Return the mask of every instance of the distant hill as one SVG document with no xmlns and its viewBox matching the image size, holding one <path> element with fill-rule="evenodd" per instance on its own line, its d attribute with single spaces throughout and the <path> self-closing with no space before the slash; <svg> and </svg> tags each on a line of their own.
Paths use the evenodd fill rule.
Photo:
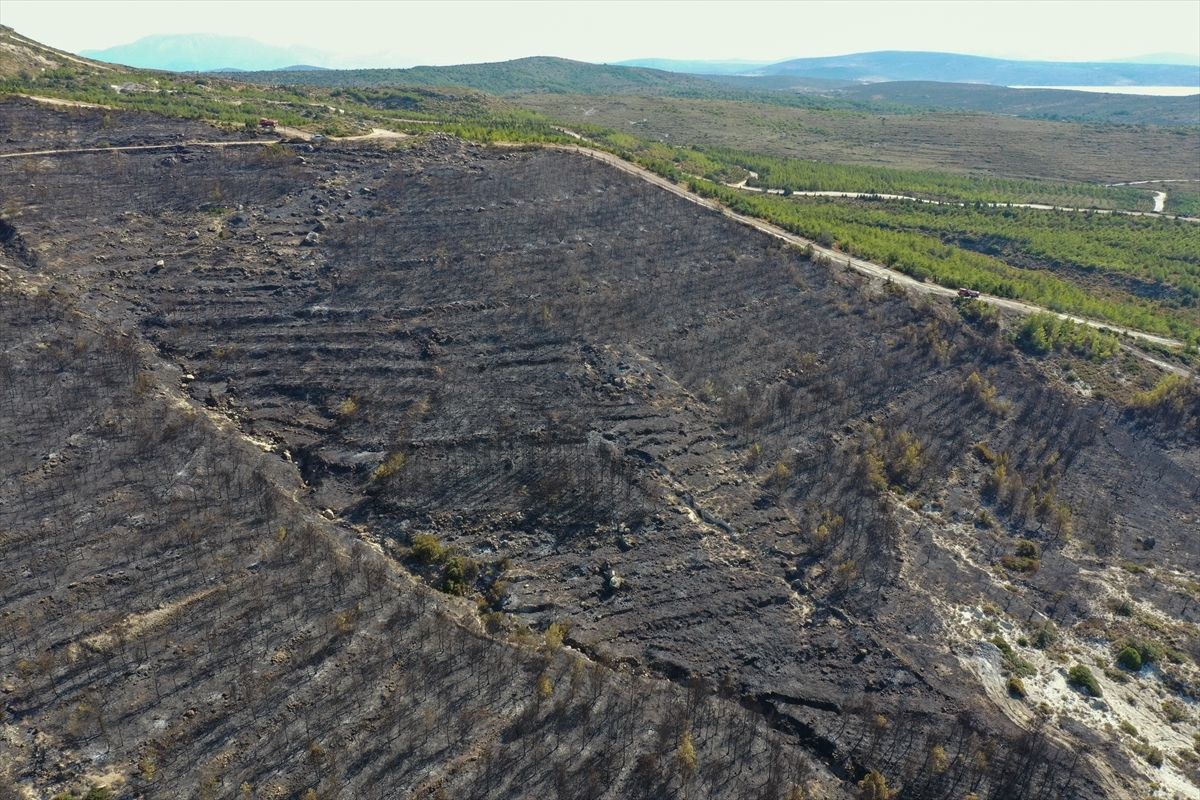
<svg viewBox="0 0 1200 800">
<path fill-rule="evenodd" d="M 304 47 L 284 47 L 267 44 L 248 37 L 235 37 L 213 34 L 150 35 L 131 43 L 99 50 L 84 50 L 81 54 L 93 59 L 135 67 L 176 71 L 266 70 L 288 67 L 292 69 L 313 69 L 307 66 L 297 67 L 293 65 L 325 62 L 328 57 L 319 51 Z"/>
<path fill-rule="evenodd" d="M 797 75 L 782 74 L 780 75 L 708 75 L 702 76 L 711 81 L 750 92 L 784 91 L 810 93 L 823 93 L 831 90 L 863 86 L 861 82 L 855 81 Z"/>
<path fill-rule="evenodd" d="M 671 72 L 707 75 L 736 75 L 747 74 L 771 65 L 769 61 L 721 60 L 686 60 L 655 58 L 645 58 L 615 62 L 619 66 L 641 67 Z"/>
<path fill-rule="evenodd" d="M 1017 61 L 939 52 L 882 51 L 830 57 L 794 59 L 763 67 L 756 72 L 765 75 L 792 74 L 846 80 L 871 81 L 941 81 L 991 84 L 1001 86 L 1023 85 L 1058 86 L 1158 85 L 1200 86 L 1200 66 L 1195 65 L 1093 62 Z"/>
<path fill-rule="evenodd" d="M 1200 55 L 1192 55 L 1181 53 L 1162 52 L 1126 58 L 1108 59 L 1112 62 L 1120 63 L 1163 64 L 1169 64 L 1191 66 L 1197 66 L 1200 62 Z"/>
<path fill-rule="evenodd" d="M 552 57 L 530 57 L 510 61 L 452 66 L 422 66 L 405 69 L 386 69 L 291 71 L 279 70 L 231 74 L 237 80 L 265 83 L 317 85 L 331 87 L 420 86 L 454 86 L 475 89 L 498 95 L 535 93 L 602 94 L 664 94 L 702 95 L 730 91 L 702 77 L 659 70 L 613 65 L 600 65 Z"/>
<path fill-rule="evenodd" d="M 566 95 L 667 97 L 753 101 L 788 106 L 832 108 L 898 113 L 920 110 L 974 111 L 1040 118 L 1142 124 L 1200 124 L 1200 109 L 1194 97 L 1148 97 L 1053 90 L 1016 89 L 980 84 L 932 82 L 889 82 L 865 84 L 859 81 L 790 73 L 762 75 L 695 75 L 638 67 L 594 64 L 550 57 L 534 57 L 502 62 L 451 66 L 425 66 L 406 69 L 391 69 L 231 72 L 224 76 L 237 81 L 281 85 L 294 84 L 336 88 L 411 87 L 462 87 L 500 96 Z"/>
<path fill-rule="evenodd" d="M 1015 89 L 989 85 L 924 81 L 905 81 L 857 85 L 839 90 L 838 94 L 866 104 L 884 104 L 931 110 L 956 110 L 1002 114 L 1038 118 L 1102 122 L 1175 125 L 1200 125 L 1200 98 L 1194 95 L 1186 97 L 1157 97 L 1048 89 Z M 748 78 L 747 81 L 772 79 L 765 77 L 760 79 Z"/>
<path fill-rule="evenodd" d="M 48 46 L 22 36 L 9 27 L 0 25 L 0 78 L 10 78 L 17 77 L 23 73 L 36 74 L 42 71 L 64 67 L 95 73 L 118 73 L 124 71 L 119 67 L 95 62 Z"/>
</svg>

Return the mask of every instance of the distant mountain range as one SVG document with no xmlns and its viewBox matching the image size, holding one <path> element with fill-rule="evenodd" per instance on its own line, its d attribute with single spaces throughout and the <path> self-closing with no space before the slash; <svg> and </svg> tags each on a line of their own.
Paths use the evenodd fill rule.
<svg viewBox="0 0 1200 800">
<path fill-rule="evenodd" d="M 596 64 L 551 57 L 530 57 L 501 62 L 445 66 L 422 66 L 404 69 L 374 69 L 328 70 L 302 72 L 277 70 L 230 73 L 237 80 L 263 83 L 302 84 L 343 88 L 394 86 L 464 87 L 498 95 L 542 93 L 605 95 L 662 95 L 704 97 L 732 94 L 736 91 L 700 76 L 642 68 Z"/>
<path fill-rule="evenodd" d="M 832 57 L 793 59 L 761 68 L 757 74 L 769 75 L 790 74 L 824 78 L 870 82 L 897 81 L 931 81 L 991 84 L 1001 86 L 1105 86 L 1130 85 L 1163 86 L 1200 86 L 1200 65 L 1152 64 L 1109 62 L 1018 61 L 938 52 L 881 51 Z"/>
<path fill-rule="evenodd" d="M 615 65 L 653 69 L 670 72 L 706 75 L 739 75 L 762 74 L 762 70 L 771 66 L 772 62 L 764 61 L 724 60 L 686 60 L 659 58 L 645 58 L 616 62 Z"/>
<path fill-rule="evenodd" d="M 1160 53 L 1135 59 L 1094 62 L 1025 61 L 936 52 L 881 51 L 828 57 L 802 58 L 773 63 L 750 60 L 687 60 L 652 58 L 625 61 L 608 67 L 636 67 L 676 73 L 722 76 L 799 76 L 814 79 L 814 86 L 829 86 L 836 82 L 930 81 L 976 83 L 1004 86 L 1094 86 L 1145 85 L 1200 86 L 1200 65 L 1194 56 Z M 92 59 L 135 67 L 181 71 L 237 71 L 298 70 L 334 67 L 381 67 L 381 56 L 359 56 L 355 63 L 311 48 L 270 45 L 250 38 L 211 34 L 152 35 L 124 45 L 79 53 Z M 435 69 L 468 70 L 477 64 Z M 519 58 L 514 63 L 534 61 Z"/>
<path fill-rule="evenodd" d="M 812 78 L 863 82 L 925 80 L 982 83 L 997 85 L 1200 85 L 1200 57 L 1176 53 L 1159 53 L 1136 57 L 1095 62 L 1024 61 L 935 52 L 880 51 L 827 57 L 797 59 L 780 62 L 686 60 L 647 58 L 617 62 L 623 65 L 702 75 L 745 76 L 800 75 Z"/>
<path fill-rule="evenodd" d="M 284 47 L 267 44 L 248 37 L 234 37 L 214 34 L 151 35 L 128 44 L 97 50 L 83 50 L 80 55 L 97 60 L 134 67 L 175 71 L 258 70 L 287 69 L 291 70 L 320 69 L 331 62 L 329 55 L 308 47 Z"/>
</svg>

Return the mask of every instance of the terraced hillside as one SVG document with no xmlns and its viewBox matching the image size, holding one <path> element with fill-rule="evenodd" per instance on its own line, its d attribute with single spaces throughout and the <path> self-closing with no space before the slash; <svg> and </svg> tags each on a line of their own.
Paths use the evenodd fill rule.
<svg viewBox="0 0 1200 800">
<path fill-rule="evenodd" d="M 995 330 L 965 324 L 958 312 L 838 270 L 580 154 L 477 147 L 429 136 L 392 150 L 338 144 L 315 150 L 220 148 L 3 159 L 6 415 L 0 513 L 5 571 L 23 576 L 5 594 L 5 752 L 15 781 L 54 789 L 110 769 L 147 797 L 279 787 L 278 796 L 388 796 L 393 792 L 586 796 L 784 796 L 795 786 L 833 796 L 875 768 L 902 797 L 1135 797 L 1157 783 L 1194 794 L 1200 554 L 1200 398 L 1182 381 L 1119 403 L 1018 354 Z M 1102 700 L 1068 685 L 1076 664 L 1098 672 Z M 1155 663 L 1134 671 L 1115 665 L 1128 646 Z M 1122 363 L 1120 381 L 1153 384 L 1136 363 Z"/>
</svg>

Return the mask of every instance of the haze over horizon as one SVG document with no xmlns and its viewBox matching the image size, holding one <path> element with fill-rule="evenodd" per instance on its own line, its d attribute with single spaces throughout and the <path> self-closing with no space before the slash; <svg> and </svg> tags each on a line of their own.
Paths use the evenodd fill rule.
<svg viewBox="0 0 1200 800">
<path fill-rule="evenodd" d="M 716 61 L 735 60 L 763 62 L 881 50 L 936 51 L 1025 60 L 1098 61 L 1141 59 L 1151 54 L 1181 54 L 1200 62 L 1200 4 L 1188 2 L 1099 2 L 1086 5 L 1072 2 L 977 2 L 951 5 L 937 2 L 777 3 L 699 4 L 611 2 L 537 3 L 322 2 L 317 0 L 281 3 L 184 0 L 168 3 L 7 0 L 0 11 L 0 22 L 54 47 L 75 52 L 125 45 L 150 35 L 203 34 L 249 37 L 275 47 L 301 49 L 310 57 L 303 62 L 326 67 L 399 67 L 487 62 L 545 54 L 602 64 L 645 58 Z M 745 37 L 729 38 L 729 30 L 746 30 Z"/>
</svg>

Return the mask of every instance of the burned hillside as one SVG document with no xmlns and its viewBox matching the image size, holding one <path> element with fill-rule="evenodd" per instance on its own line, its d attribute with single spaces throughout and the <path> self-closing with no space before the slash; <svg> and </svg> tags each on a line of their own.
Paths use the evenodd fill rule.
<svg viewBox="0 0 1200 800">
<path fill-rule="evenodd" d="M 1120 743 L 1117 694 L 1151 689 L 1184 699 L 1196 695 L 1200 448 L 1188 429 L 1164 425 L 1153 403 L 1136 410 L 1073 390 L 949 306 L 869 282 L 576 152 L 473 147 L 451 138 L 431 137 L 390 149 L 333 143 L 316 148 L 187 148 L 2 159 L 6 418 L 0 516 L 9 575 L 3 674 L 13 780 L 42 783 L 115 767 L 146 797 L 271 784 L 345 797 L 454 788 L 470 796 L 546 792 L 780 797 L 808 777 L 829 789 L 877 768 L 904 797 L 1101 797 L 1133 794 L 1150 767 Z M 1061 678 L 1105 628 L 1121 638 L 1152 617 L 1155 641 L 1178 658 L 1125 687 L 1105 680 L 1109 710 L 1095 709 Z M 1196 719 L 1162 722 L 1159 744 L 1187 741 Z M 685 730 L 695 749 L 692 768 L 678 755 Z M 1027 698 L 1012 691 L 1013 670 L 1024 675 Z"/>
</svg>

